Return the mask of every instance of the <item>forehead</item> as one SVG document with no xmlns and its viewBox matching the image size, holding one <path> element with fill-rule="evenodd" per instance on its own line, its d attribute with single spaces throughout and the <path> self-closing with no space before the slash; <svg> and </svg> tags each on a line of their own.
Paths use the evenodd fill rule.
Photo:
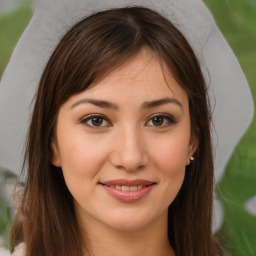
<svg viewBox="0 0 256 256">
<path fill-rule="evenodd" d="M 70 104 L 80 98 L 87 97 L 105 99 L 105 98 L 118 103 L 135 104 L 136 101 L 140 102 L 146 100 L 148 101 L 168 97 L 177 98 L 186 107 L 188 101 L 186 93 L 165 66 L 161 64 L 158 57 L 154 53 L 147 49 L 143 49 L 133 58 L 120 66 L 104 77 L 99 83 L 94 84 L 84 91 L 70 98 Z"/>
</svg>

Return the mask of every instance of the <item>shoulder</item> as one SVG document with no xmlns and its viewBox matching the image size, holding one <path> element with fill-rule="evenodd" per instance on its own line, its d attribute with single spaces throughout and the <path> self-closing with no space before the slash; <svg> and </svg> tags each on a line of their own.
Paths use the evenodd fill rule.
<svg viewBox="0 0 256 256">
<path fill-rule="evenodd" d="M 10 255 L 13 256 L 25 256 L 25 245 L 26 244 L 23 243 L 19 244 L 19 245 L 15 247 L 13 254 Z"/>
</svg>

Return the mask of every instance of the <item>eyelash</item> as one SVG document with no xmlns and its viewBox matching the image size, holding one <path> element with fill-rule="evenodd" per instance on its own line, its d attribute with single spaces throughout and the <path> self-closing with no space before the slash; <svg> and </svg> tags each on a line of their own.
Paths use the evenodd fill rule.
<svg viewBox="0 0 256 256">
<path fill-rule="evenodd" d="M 151 116 L 150 116 L 149 120 L 145 123 L 151 122 L 150 121 L 152 122 L 155 117 L 164 119 L 164 122 L 167 123 L 167 124 L 159 126 L 157 125 L 150 125 L 150 126 L 162 128 L 167 127 L 176 123 L 177 123 L 176 119 L 172 116 L 168 114 L 155 114 Z"/>
<path fill-rule="evenodd" d="M 81 120 L 81 123 L 85 125 L 90 128 L 100 128 L 108 126 L 111 126 L 110 122 L 104 115 L 100 114 L 91 114 L 87 116 Z M 95 118 L 102 119 L 104 123 L 105 122 L 108 122 L 108 124 L 103 126 L 97 126 L 90 124 L 87 123 L 90 121 L 92 122 L 93 118 Z"/>
<path fill-rule="evenodd" d="M 82 119 L 81 122 L 83 124 L 90 128 L 95 128 L 97 129 L 108 126 L 111 126 L 111 123 L 104 115 L 100 114 L 91 114 Z M 150 117 L 146 123 L 146 124 L 153 121 L 154 118 L 162 118 L 165 123 L 165 125 L 157 125 L 151 124 L 153 125 L 147 125 L 149 126 L 163 128 L 173 124 L 177 123 L 177 122 L 174 117 L 173 117 L 168 114 L 155 114 L 151 116 Z M 94 117 L 102 120 L 102 122 L 107 122 L 107 125 L 103 125 L 97 126 L 92 124 L 88 124 L 88 122 L 92 122 Z"/>
</svg>

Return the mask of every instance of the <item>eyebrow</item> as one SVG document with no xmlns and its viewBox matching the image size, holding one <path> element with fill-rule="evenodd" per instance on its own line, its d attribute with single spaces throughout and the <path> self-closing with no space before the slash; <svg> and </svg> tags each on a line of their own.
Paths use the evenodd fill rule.
<svg viewBox="0 0 256 256">
<path fill-rule="evenodd" d="M 72 109 L 81 104 L 85 104 L 89 103 L 102 108 L 107 108 L 116 110 L 120 110 L 119 109 L 118 105 L 115 104 L 107 101 L 102 100 L 90 99 L 82 99 L 72 104 L 71 109 Z M 167 104 L 171 103 L 175 104 L 180 107 L 183 112 L 183 106 L 181 103 L 181 102 L 174 98 L 162 98 L 164 99 L 159 99 L 157 100 L 145 102 L 143 103 L 141 108 L 144 109 L 148 109 L 153 108 L 158 106 Z"/>
<path fill-rule="evenodd" d="M 143 109 L 147 109 L 156 107 L 162 105 L 171 103 L 175 104 L 181 108 L 183 112 L 183 104 L 182 106 L 181 102 L 174 98 L 164 98 L 162 99 L 156 100 L 148 102 L 143 103 L 142 108 Z"/>
<path fill-rule="evenodd" d="M 80 100 L 74 103 L 71 107 L 71 109 L 72 109 L 77 106 L 81 104 L 84 104 L 89 103 L 97 106 L 103 108 L 108 108 L 112 109 L 117 110 L 119 109 L 117 105 L 113 103 L 108 102 L 103 100 L 87 99 L 83 99 L 81 100 Z"/>
</svg>

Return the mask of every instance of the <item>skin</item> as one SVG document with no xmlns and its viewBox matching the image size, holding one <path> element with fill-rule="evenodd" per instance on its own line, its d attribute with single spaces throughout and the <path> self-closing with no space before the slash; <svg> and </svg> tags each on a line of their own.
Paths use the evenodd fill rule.
<svg viewBox="0 0 256 256">
<path fill-rule="evenodd" d="M 61 106 L 58 116 L 55 140 L 53 144 L 53 164 L 62 168 L 67 186 L 74 198 L 76 214 L 84 236 L 84 241 L 88 250 L 96 255 L 116 255 L 135 256 L 140 255 L 154 256 L 175 255 L 168 241 L 167 232 L 167 217 L 168 207 L 176 196 L 183 182 L 186 166 L 190 163 L 189 158 L 196 151 L 197 141 L 190 135 L 190 124 L 188 100 L 186 93 L 169 73 L 164 75 L 159 62 L 155 55 L 144 48 L 135 58 L 113 71 L 97 84 L 83 92 L 71 97 Z M 123 202 L 110 195 L 99 183 L 114 179 L 144 179 L 156 183 L 147 195 L 135 202 Z M 111 104 L 98 106 L 92 100 L 106 101 Z M 96 118 L 94 123 L 89 115 L 100 114 L 102 119 Z M 164 99 L 158 104 L 147 104 Z M 85 249 L 84 255 L 88 255 Z"/>
</svg>

